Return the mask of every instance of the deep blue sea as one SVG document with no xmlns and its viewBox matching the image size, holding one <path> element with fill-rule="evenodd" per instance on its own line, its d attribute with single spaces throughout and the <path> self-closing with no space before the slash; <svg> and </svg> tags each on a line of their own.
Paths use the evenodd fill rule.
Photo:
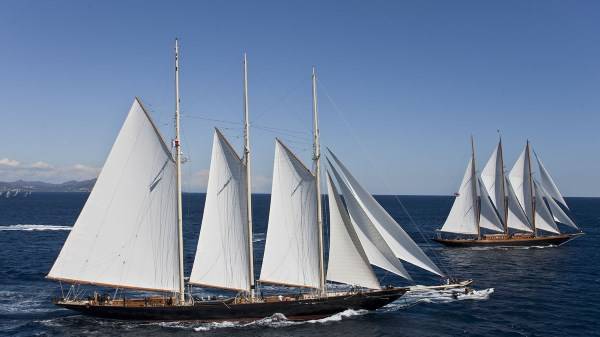
<svg viewBox="0 0 600 337">
<path fill-rule="evenodd" d="M 58 284 L 44 279 L 87 198 L 87 194 L 73 193 L 34 193 L 29 197 L 0 198 L 0 335 L 19 336 L 248 336 L 361 336 L 600 336 L 600 198 L 568 198 L 575 220 L 587 234 L 561 247 L 517 249 L 447 249 L 428 240 L 446 217 L 452 201 L 452 197 L 398 196 L 383 196 L 377 198 L 436 262 L 454 276 L 474 279 L 475 294 L 454 299 L 448 292 L 410 293 L 391 305 L 375 312 L 360 312 L 348 311 L 325 319 L 301 323 L 288 321 L 277 315 L 253 322 L 196 323 L 192 322 L 138 323 L 105 320 L 86 317 L 53 306 L 50 299 L 60 292 Z M 191 267 L 201 220 L 204 198 L 203 194 L 184 194 L 184 237 L 187 275 Z M 262 254 L 268 213 L 269 195 L 255 195 L 254 200 L 255 246 L 258 265 Z M 405 264 L 418 284 L 435 284 L 439 280 Z M 407 285 L 405 281 L 377 271 L 384 284 Z M 408 218 L 398 200 L 408 208 L 413 221 Z M 196 293 L 203 294 L 211 291 L 196 289 Z"/>
</svg>

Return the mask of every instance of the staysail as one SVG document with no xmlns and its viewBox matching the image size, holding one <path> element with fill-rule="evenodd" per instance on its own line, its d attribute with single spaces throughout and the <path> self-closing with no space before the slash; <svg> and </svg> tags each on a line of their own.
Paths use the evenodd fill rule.
<svg viewBox="0 0 600 337">
<path fill-rule="evenodd" d="M 352 193 L 351 189 L 335 168 L 327 158 L 329 166 L 339 185 L 346 204 L 346 206 L 358 237 L 364 249 L 370 264 L 374 265 L 407 279 L 411 280 L 411 277 L 405 269 L 400 261 L 395 255 L 393 251 L 387 243 L 382 235 L 370 219 L 366 212 L 361 208 L 360 203 Z"/>
<path fill-rule="evenodd" d="M 538 164 L 541 181 L 540 180 L 541 186 L 549 196 L 553 198 L 563 206 L 568 209 L 569 208 L 560 191 L 547 170 L 543 164 L 541 160 L 535 151 L 534 152 L 535 156 Z"/>
<path fill-rule="evenodd" d="M 475 205 L 477 196 L 473 194 L 473 189 L 472 184 L 475 183 L 473 175 L 473 159 L 470 159 L 468 164 L 457 195 L 456 196 L 449 214 L 440 231 L 461 234 L 466 234 L 477 235 L 478 233 L 477 211 Z"/>
<path fill-rule="evenodd" d="M 369 261 L 351 221 L 348 213 L 342 202 L 338 192 L 333 182 L 331 177 L 328 172 L 327 180 L 330 220 L 330 236 L 329 255 L 327 273 L 327 280 L 374 289 L 379 289 L 380 285 L 370 265 Z"/>
<path fill-rule="evenodd" d="M 530 146 L 528 141 L 526 146 L 520 155 L 510 172 L 509 177 L 513 190 L 529 221 L 533 223 L 533 202 L 532 197 L 533 189 L 531 175 Z"/>
<path fill-rule="evenodd" d="M 174 161 L 171 152 L 141 102 L 136 98 L 120 131 L 94 187 L 47 278 L 77 283 L 174 292 L 179 291 L 179 271 L 177 215 L 177 203 Z"/>
<path fill-rule="evenodd" d="M 500 219 L 484 186 L 480 177 L 478 187 L 480 195 L 480 220 L 479 225 L 484 228 L 494 231 L 499 232 L 504 232 L 504 228 Z"/>
<path fill-rule="evenodd" d="M 500 141 L 481 172 L 481 182 L 485 188 L 498 212 L 502 224 L 505 220 L 505 197 L 504 174 L 502 151 L 502 144 Z"/>
<path fill-rule="evenodd" d="M 390 215 L 382 207 L 358 182 L 351 174 L 348 170 L 330 150 L 328 150 L 336 165 L 341 169 L 342 177 L 349 187 L 352 194 L 360 204 L 360 206 L 381 234 L 394 253 L 398 258 L 438 275 L 443 276 L 443 273 L 439 269 Z"/>
<path fill-rule="evenodd" d="M 310 171 L 281 141 L 276 140 L 271 200 L 265 248 L 260 277 L 261 282 L 315 288 L 319 288 L 320 284 L 319 273 L 319 261 L 316 188 L 315 177 Z"/>
<path fill-rule="evenodd" d="M 561 234 L 555 222 L 552 214 L 546 205 L 545 200 L 550 198 L 550 196 L 546 195 L 541 187 L 537 181 L 534 181 L 535 201 L 535 223 L 536 229 L 540 229 L 557 234 Z"/>
<path fill-rule="evenodd" d="M 240 158 L 221 132 L 217 129 L 214 136 L 210 169 L 203 216 L 199 240 L 189 282 L 193 284 L 230 289 L 250 291 L 250 278 L 248 266 L 249 256 L 247 246 L 248 237 L 245 168 Z"/>
<path fill-rule="evenodd" d="M 514 229 L 527 232 L 532 232 L 533 228 L 524 211 L 508 178 L 509 177 L 505 177 L 505 185 L 507 189 L 507 203 L 508 207 L 507 212 L 507 224 L 508 228 Z"/>
</svg>

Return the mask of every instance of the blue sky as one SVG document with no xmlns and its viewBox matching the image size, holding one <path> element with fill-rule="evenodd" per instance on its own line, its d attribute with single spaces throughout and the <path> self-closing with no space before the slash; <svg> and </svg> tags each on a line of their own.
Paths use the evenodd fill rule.
<svg viewBox="0 0 600 337">
<path fill-rule="evenodd" d="M 202 190 L 209 165 L 213 126 L 221 127 L 234 144 L 241 144 L 242 94 L 241 59 L 245 50 L 249 58 L 250 102 L 254 157 L 255 192 L 269 191 L 275 136 L 280 136 L 307 162 L 310 157 L 311 104 L 310 71 L 313 64 L 318 68 L 322 139 L 373 193 L 450 194 L 457 189 L 470 153 L 469 134 L 475 135 L 480 169 L 497 141 L 497 128 L 502 131 L 508 169 L 529 137 L 564 194 L 574 196 L 600 196 L 600 113 L 600 3 L 592 1 L 271 1 L 191 1 L 187 2 L 109 1 L 1 1 L 0 6 L 0 179 L 32 178 L 53 181 L 94 177 L 105 159 L 134 96 L 141 96 L 167 137 L 171 137 L 174 93 L 172 55 L 174 36 L 181 39 L 181 88 L 184 151 L 190 160 L 183 168 L 186 190 Z"/>
</svg>

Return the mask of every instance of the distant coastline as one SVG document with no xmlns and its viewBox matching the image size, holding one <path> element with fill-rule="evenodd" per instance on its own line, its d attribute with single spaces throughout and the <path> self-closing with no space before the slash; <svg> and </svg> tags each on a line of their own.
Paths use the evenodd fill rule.
<svg viewBox="0 0 600 337">
<path fill-rule="evenodd" d="M 37 181 L 28 181 L 20 180 L 12 182 L 0 182 L 0 193 L 9 191 L 16 192 L 90 192 L 95 184 L 96 179 L 90 179 L 92 180 L 74 181 L 69 181 L 62 183 L 52 183 Z"/>
</svg>

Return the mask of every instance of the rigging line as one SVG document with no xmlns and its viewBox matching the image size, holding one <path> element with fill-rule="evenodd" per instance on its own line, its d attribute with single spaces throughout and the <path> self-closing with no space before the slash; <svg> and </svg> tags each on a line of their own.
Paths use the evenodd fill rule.
<svg viewBox="0 0 600 337">
<path fill-rule="evenodd" d="M 370 162 L 376 162 L 369 155 L 369 153 L 364 147 L 363 143 L 358 140 L 357 134 L 352 127 L 352 126 L 337 104 L 330 95 L 325 85 L 321 81 L 317 79 L 318 82 L 323 91 L 335 110 L 342 119 L 348 128 L 352 132 L 350 132 L 355 141 L 359 146 L 361 150 L 368 158 Z M 392 194 L 397 203 L 401 206 L 403 210 L 408 217 L 410 222 L 417 230 L 424 242 L 428 241 L 426 237 L 420 227 L 416 223 L 413 218 L 408 211 L 403 202 L 399 199 L 397 195 Z M 438 267 L 444 271 L 447 276 L 451 276 L 450 271 L 441 263 L 442 259 L 438 255 L 435 249 L 431 249 L 432 254 L 436 261 L 439 266 Z M 378 179 L 385 184 L 382 186 L 387 186 L 383 180 L 381 176 L 378 175 Z"/>
<path fill-rule="evenodd" d="M 285 102 L 294 93 L 301 87 L 303 87 L 304 82 L 306 78 L 299 78 L 297 82 L 293 85 L 291 90 L 290 90 L 285 94 L 278 100 L 274 102 L 265 109 L 261 109 L 263 111 L 256 114 L 255 113 L 253 119 L 255 122 L 262 118 L 271 110 L 281 103 Z"/>
</svg>

